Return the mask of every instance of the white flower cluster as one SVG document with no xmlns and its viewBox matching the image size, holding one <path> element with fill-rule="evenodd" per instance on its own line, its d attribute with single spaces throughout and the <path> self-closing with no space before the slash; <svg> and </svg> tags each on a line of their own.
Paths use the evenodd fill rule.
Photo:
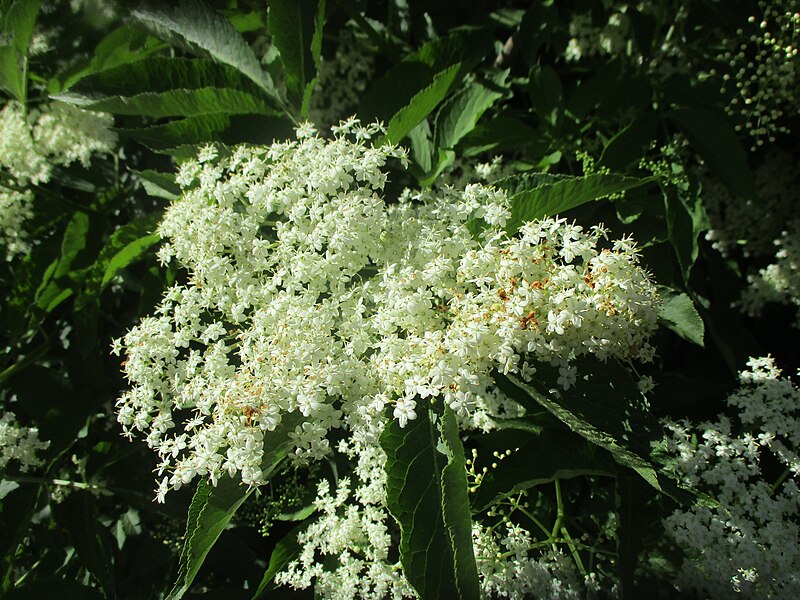
<svg viewBox="0 0 800 600">
<path fill-rule="evenodd" d="M 795 213 L 800 207 L 800 165 L 794 157 L 783 151 L 773 150 L 766 154 L 763 161 L 755 170 L 756 200 L 734 196 L 716 179 L 701 174 L 703 204 L 712 227 L 705 237 L 726 257 L 735 247 L 741 247 L 744 256 L 766 257 L 774 254 L 775 240 L 780 237 L 787 224 L 787 216 Z"/>
<path fill-rule="evenodd" d="M 575 62 L 588 57 L 616 56 L 625 52 L 628 45 L 630 20 L 626 14 L 627 6 L 623 5 L 611 13 L 606 23 L 601 27 L 593 24 L 591 13 L 580 13 L 574 15 L 569 25 L 570 40 L 564 54 L 565 60 Z"/>
<path fill-rule="evenodd" d="M 167 210 L 159 232 L 169 240 L 160 251 L 164 263 L 175 258 L 189 270 L 189 280 L 168 290 L 155 315 L 145 319 L 114 346 L 128 355 L 124 368 L 132 387 L 118 401 L 119 420 L 127 433 L 143 432 L 162 458 L 160 496 L 200 475 L 215 480 L 222 472 L 239 473 L 246 484 L 263 484 L 261 462 L 265 437 L 283 422 L 288 427 L 296 461 L 320 459 L 329 452 L 328 431 L 344 426 L 359 443 L 373 444 L 383 410 L 389 406 L 402 427 L 415 418 L 418 403 L 445 402 L 456 411 L 464 427 L 491 427 L 491 415 L 513 410 L 513 403 L 493 387 L 492 370 L 533 375 L 535 360 L 559 366 L 565 390 L 577 380 L 576 356 L 650 360 L 654 351 L 647 341 L 656 326 L 658 297 L 629 239 L 607 242 L 601 226 L 586 231 L 561 219 L 548 219 L 523 224 L 518 236 L 509 238 L 502 229 L 510 213 L 506 193 L 482 185 L 420 193 L 405 192 L 399 202 L 388 205 L 382 196 L 386 160 L 405 157 L 400 148 L 370 143 L 379 127 L 361 127 L 354 119 L 334 129 L 334 140 L 325 141 L 304 125 L 296 141 L 264 147 L 238 147 L 227 157 L 217 159 L 211 147 L 183 166 L 178 179 L 187 191 Z M 470 233 L 479 220 L 487 225 L 481 234 Z"/>
<path fill-rule="evenodd" d="M 22 225 L 34 215 L 31 203 L 33 195 L 30 190 L 20 191 L 8 189 L 0 185 L 0 239 L 5 247 L 6 259 L 11 260 L 15 256 L 30 251 L 30 244 Z"/>
<path fill-rule="evenodd" d="M 749 360 L 750 371 L 740 373 L 741 387 L 727 399 L 727 405 L 736 411 L 741 428 L 724 415 L 712 423 L 705 423 L 696 428 L 687 423 L 667 423 L 673 435 L 667 444 L 678 457 L 678 465 L 686 481 L 694 486 L 711 490 L 721 504 L 715 509 L 697 507 L 687 510 L 678 510 L 665 520 L 666 533 L 686 552 L 687 557 L 681 567 L 678 580 L 681 589 L 712 598 L 730 598 L 735 592 L 746 598 L 800 598 L 800 455 L 800 392 L 789 379 L 783 377 L 771 357 Z"/>
<path fill-rule="evenodd" d="M 504 520 L 494 527 L 486 527 L 477 522 L 473 524 L 473 541 L 481 585 L 482 598 L 535 598 L 545 600 L 579 600 L 594 596 L 598 589 L 597 579 L 593 574 L 583 578 L 578 572 L 574 561 L 559 550 L 533 550 L 536 546 L 530 532 L 518 525 Z"/>
<path fill-rule="evenodd" d="M 50 179 L 53 167 L 78 162 L 88 168 L 91 155 L 100 152 L 112 152 L 116 144 L 117 136 L 111 129 L 114 120 L 110 115 L 86 111 L 64 103 L 52 103 L 30 111 L 26 115 L 21 103 L 10 101 L 0 112 L 0 166 L 10 174 L 19 185 L 47 183 Z"/>
<path fill-rule="evenodd" d="M 26 472 L 32 468 L 40 467 L 44 464 L 43 460 L 37 455 L 38 451 L 48 448 L 50 441 L 40 441 L 37 428 L 22 427 L 17 423 L 15 413 L 5 411 L 0 419 L 0 470 L 4 470 L 13 461 L 17 463 L 21 472 Z"/>
<path fill-rule="evenodd" d="M 390 562 L 389 555 L 393 543 L 390 527 L 393 523 L 386 509 L 384 452 L 376 445 L 365 447 L 358 445 L 350 448 L 343 444 L 339 447 L 352 457 L 358 457 L 355 473 L 358 482 L 354 488 L 349 477 L 340 479 L 333 494 L 326 479 L 318 484 L 318 494 L 314 503 L 321 516 L 298 536 L 298 542 L 302 547 L 301 554 L 276 576 L 276 583 L 298 589 L 306 589 L 313 584 L 315 595 L 326 600 L 372 600 L 416 598 L 416 593 L 404 576 L 399 561 Z M 335 560 L 334 567 L 329 566 Z"/>
<path fill-rule="evenodd" d="M 750 36 L 739 42 L 746 33 L 741 29 L 737 32 L 738 36 L 727 41 L 729 48 L 719 57 L 729 65 L 731 71 L 722 76 L 726 82 L 732 81 L 736 92 L 729 109 L 732 114 L 739 113 L 746 119 L 745 129 L 754 139 L 753 149 L 764 144 L 765 140 L 773 142 L 777 133 L 789 133 L 788 128 L 780 122 L 785 111 L 796 115 L 797 90 L 800 85 L 800 57 L 798 50 L 800 35 L 800 0 L 770 0 L 758 2 L 762 14 L 749 17 Z"/>
<path fill-rule="evenodd" d="M 111 127 L 114 121 L 110 115 L 85 111 L 64 103 L 52 103 L 26 113 L 21 103 L 9 101 L 0 112 L 0 169 L 6 177 L 6 184 L 17 191 L 3 187 L 0 191 L 0 240 L 6 248 L 7 260 L 29 250 L 30 245 L 21 226 L 24 221 L 31 216 L 32 192 L 23 189 L 32 184 L 36 185 L 50 182 L 54 166 L 65 166 L 78 162 L 88 168 L 91 154 L 114 151 L 117 138 Z"/>
<path fill-rule="evenodd" d="M 793 220 L 774 243 L 778 249 L 775 255 L 774 262 L 759 270 L 757 274 L 748 275 L 748 288 L 744 290 L 739 303 L 743 311 L 752 316 L 756 316 L 761 313 L 765 304 L 775 302 L 775 303 L 792 304 L 800 308 L 800 242 L 796 233 L 800 230 L 800 222 Z M 800 316 L 799 314 L 794 325 L 800 326 Z"/>
</svg>

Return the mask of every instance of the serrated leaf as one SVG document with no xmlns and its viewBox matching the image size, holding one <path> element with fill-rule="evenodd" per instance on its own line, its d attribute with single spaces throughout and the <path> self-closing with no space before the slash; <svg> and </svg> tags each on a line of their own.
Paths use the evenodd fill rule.
<svg viewBox="0 0 800 600">
<path fill-rule="evenodd" d="M 381 445 L 386 452 L 387 504 L 390 513 L 400 526 L 400 558 L 406 578 L 422 597 L 428 599 L 479 598 L 479 587 L 471 536 L 471 514 L 468 500 L 465 462 L 455 417 L 448 406 L 441 414 L 433 409 L 417 410 L 417 418 L 402 429 L 395 419 L 388 424 L 381 437 Z"/>
<path fill-rule="evenodd" d="M 128 97 L 114 96 L 97 99 L 91 99 L 68 93 L 56 96 L 55 99 L 71 103 L 85 109 L 123 115 L 135 115 L 153 117 L 193 116 L 222 111 L 234 114 L 269 114 L 273 112 L 271 108 L 259 99 L 238 90 L 211 87 L 191 90 L 182 89 L 159 93 L 145 93 Z"/>
<path fill-rule="evenodd" d="M 325 0 L 272 0 L 269 4 L 269 25 L 273 43 L 279 52 L 286 75 L 286 85 L 288 98 L 301 113 L 308 104 L 305 100 L 307 88 L 314 80 L 321 50 L 321 31 L 324 18 Z"/>
<path fill-rule="evenodd" d="M 654 138 L 660 117 L 656 115 L 645 114 L 623 129 L 611 138 L 605 146 L 600 159 L 600 164 L 614 171 L 622 170 L 642 156 L 645 150 Z"/>
<path fill-rule="evenodd" d="M 205 478 L 198 485 L 189 509 L 184 545 L 181 554 L 178 578 L 166 600 L 179 600 L 189 588 L 207 555 L 238 509 L 251 492 L 240 482 L 224 474 L 214 487 Z"/>
<path fill-rule="evenodd" d="M 481 116 L 493 105 L 495 101 L 503 96 L 505 83 L 509 71 L 505 71 L 488 82 L 475 81 L 470 82 L 445 102 L 441 108 L 436 118 L 436 144 L 438 148 L 452 149 L 462 138 L 473 130 Z"/>
<path fill-rule="evenodd" d="M 619 464 L 634 469 L 649 483 L 661 492 L 658 475 L 646 459 L 628 448 L 621 440 L 623 436 L 622 424 L 625 419 L 619 415 L 612 414 L 611 405 L 599 406 L 600 398 L 591 398 L 577 391 L 560 393 L 560 398 L 538 385 L 529 384 L 512 375 L 507 375 L 507 379 L 526 393 L 531 398 L 554 415 L 572 430 L 591 442 L 609 451 Z M 631 390 L 627 389 L 615 390 L 611 382 L 601 375 L 593 372 L 592 378 L 601 378 L 606 395 L 617 394 L 615 405 L 623 404 Z"/>
<path fill-rule="evenodd" d="M 209 552 L 238 509 L 252 491 L 238 481 L 224 474 L 219 480 L 216 487 L 204 479 L 199 483 L 189 509 L 185 539 L 180 559 L 178 577 L 166 600 L 179 600 L 188 590 Z M 283 422 L 273 431 L 266 434 L 264 441 L 264 454 L 261 466 L 263 475 L 266 479 L 287 456 L 289 445 L 289 433 L 299 421 L 301 417 L 294 413 L 284 417 Z"/>
<path fill-rule="evenodd" d="M 642 436 L 659 434 L 661 430 L 659 423 L 650 414 L 634 408 L 639 393 L 629 375 L 625 374 L 621 368 L 610 364 L 587 366 L 588 359 L 579 361 L 578 372 L 590 374 L 588 382 L 579 379 L 573 387 L 566 391 L 550 389 L 539 379 L 527 383 L 513 375 L 495 375 L 496 381 L 505 378 L 528 396 L 527 407 L 542 407 L 549 411 L 570 429 L 590 442 L 608 451 L 617 463 L 638 473 L 642 479 L 659 492 L 664 493 L 683 504 L 698 504 L 713 506 L 714 500 L 667 477 L 648 458 L 649 448 Z M 554 368 L 541 364 L 536 377 L 555 381 L 555 374 L 545 375 Z"/>
<path fill-rule="evenodd" d="M 684 339 L 701 347 L 704 347 L 704 322 L 695 307 L 690 297 L 686 294 L 673 289 L 661 286 L 658 290 L 662 300 L 659 311 L 659 321 Z"/>
<path fill-rule="evenodd" d="M 397 143 L 432 112 L 447 95 L 455 81 L 461 64 L 455 64 L 442 71 L 435 76 L 431 84 L 413 96 L 408 104 L 397 112 L 389 122 L 385 139 L 391 143 Z"/>
<path fill-rule="evenodd" d="M 419 63 L 429 66 L 435 73 L 457 63 L 459 66 L 459 77 L 469 72 L 484 59 L 492 53 L 492 32 L 489 28 L 483 27 L 481 28 L 463 29 L 452 31 L 446 36 L 437 38 L 425 44 L 418 50 L 404 57 L 402 62 Z"/>
<path fill-rule="evenodd" d="M 568 181 L 576 178 L 575 177 L 567 175 L 544 172 L 522 172 L 495 181 L 493 185 L 502 189 L 511 197 L 517 194 L 529 191 L 548 185 L 563 181 Z"/>
<path fill-rule="evenodd" d="M 241 114 L 245 113 L 274 114 L 275 110 L 269 106 L 258 88 L 234 69 L 203 59 L 191 59 L 150 57 L 129 64 L 90 75 L 80 80 L 66 92 L 54 97 L 89 109 L 115 113 L 155 117 L 176 116 L 190 116 L 211 113 Z"/>
<path fill-rule="evenodd" d="M 155 151 L 163 150 L 183 145 L 195 145 L 215 141 L 221 141 L 221 135 L 230 125 L 230 115 L 226 113 L 208 113 L 171 121 L 165 124 L 135 129 L 117 129 L 119 133 L 142 144 Z"/>
<path fill-rule="evenodd" d="M 550 183 L 546 183 L 532 189 L 518 192 L 510 198 L 511 217 L 506 225 L 506 230 L 510 233 L 516 232 L 522 224 L 529 221 L 555 215 L 588 202 L 602 199 L 614 194 L 638 187 L 650 182 L 651 178 L 642 179 L 612 174 L 595 174 L 587 176 L 563 179 Z"/>
<path fill-rule="evenodd" d="M 91 60 L 81 68 L 67 72 L 59 88 L 67 89 L 73 85 L 79 80 L 89 75 L 112 69 L 123 65 L 137 62 L 166 47 L 165 43 L 142 31 L 124 26 L 109 33 L 97 46 L 92 53 Z"/>
<path fill-rule="evenodd" d="M 546 149 L 541 133 L 520 119 L 505 114 L 501 114 L 487 122 L 478 123 L 474 130 L 467 135 L 463 143 L 465 156 L 475 156 L 484 152 L 505 150 L 533 145 L 536 150 L 541 146 L 545 146 L 542 151 Z"/>
<path fill-rule="evenodd" d="M 591 475 L 613 476 L 615 472 L 614 462 L 605 452 L 566 431 L 547 430 L 531 437 L 530 441 L 499 462 L 496 468 L 490 469 L 483 477 L 480 485 L 471 497 L 473 512 L 479 512 L 486 509 L 500 499 L 529 488 L 561 479 Z"/>
<path fill-rule="evenodd" d="M 555 127 L 559 122 L 564 109 L 563 94 L 563 87 L 555 70 L 549 66 L 541 66 L 537 65 L 531 69 L 529 76 L 529 86 L 528 90 L 531 104 L 535 112 L 550 126 Z"/>
<path fill-rule="evenodd" d="M 198 55 L 211 57 L 238 70 L 255 83 L 272 98 L 278 100 L 278 95 L 270 76 L 261 68 L 258 58 L 242 36 L 226 18 L 198 1 L 192 0 L 181 0 L 176 3 L 146 4 L 132 11 L 131 16 L 135 23 L 139 24 L 158 37 Z"/>
<path fill-rule="evenodd" d="M 704 108 L 695 107 L 677 109 L 670 112 L 668 117 L 677 123 L 688 137 L 690 142 L 711 169 L 729 189 L 734 194 L 739 197 L 755 198 L 756 194 L 755 180 L 747 162 L 747 154 L 728 120 L 716 112 Z"/>
</svg>

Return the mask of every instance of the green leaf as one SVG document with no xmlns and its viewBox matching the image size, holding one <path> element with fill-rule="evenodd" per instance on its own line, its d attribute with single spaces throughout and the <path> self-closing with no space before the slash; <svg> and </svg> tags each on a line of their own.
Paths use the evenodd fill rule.
<svg viewBox="0 0 800 600">
<path fill-rule="evenodd" d="M 400 558 L 406 578 L 421 596 L 426 599 L 479 598 L 479 587 L 471 536 L 471 513 L 468 499 L 465 462 L 456 420 L 448 406 L 443 413 L 430 409 L 419 409 L 417 418 L 402 429 L 396 420 L 391 420 L 381 437 L 381 444 L 387 455 L 387 503 L 389 511 L 400 526 Z"/>
<path fill-rule="evenodd" d="M 132 129 L 118 129 L 119 133 L 140 143 L 155 151 L 163 150 L 183 145 L 193 145 L 222 140 L 221 134 L 230 126 L 231 119 L 228 113 L 207 113 L 172 121 L 165 124 L 142 128 Z"/>
<path fill-rule="evenodd" d="M 466 156 L 474 156 L 485 152 L 506 150 L 528 145 L 536 145 L 535 149 L 543 143 L 541 135 L 538 131 L 520 119 L 505 114 L 501 114 L 493 119 L 477 124 L 474 130 L 466 136 L 462 145 Z"/>
<path fill-rule="evenodd" d="M 551 127 L 557 126 L 564 111 L 563 88 L 559 78 L 555 70 L 549 66 L 537 66 L 531 69 L 529 77 L 529 95 L 533 109 Z"/>
<path fill-rule="evenodd" d="M 547 380 L 555 383 L 555 369 L 547 365 L 538 365 L 537 380 L 529 384 L 512 375 L 495 375 L 495 381 L 501 381 L 505 378 L 528 396 L 526 407 L 530 410 L 542 407 L 549 411 L 570 429 L 590 442 L 608 451 L 619 465 L 636 471 L 650 486 L 684 504 L 699 503 L 712 506 L 715 502 L 694 490 L 677 483 L 660 472 L 656 466 L 648 460 L 649 446 L 645 436 L 663 436 L 661 426 L 653 416 L 635 407 L 640 396 L 635 384 L 625 370 L 611 363 L 599 364 L 593 359 L 577 360 L 578 372 L 589 374 L 588 381 L 580 378 L 568 391 L 552 389 L 542 381 Z"/>
<path fill-rule="evenodd" d="M 574 177 L 543 184 L 529 190 L 519 191 L 510 198 L 511 217 L 505 228 L 510 233 L 516 232 L 522 224 L 529 221 L 555 215 L 588 202 L 602 199 L 614 194 L 638 187 L 653 180 L 649 178 L 642 179 L 612 174 L 595 174 L 584 177 Z"/>
<path fill-rule="evenodd" d="M 641 157 L 643 153 L 654 138 L 660 118 L 656 115 L 646 114 L 638 118 L 611 138 L 605 146 L 600 159 L 600 164 L 614 171 L 622 170 Z"/>
<path fill-rule="evenodd" d="M 659 313 L 659 321 L 684 339 L 701 347 L 704 347 L 704 322 L 695 307 L 690 297 L 686 294 L 668 287 L 660 286 L 659 291 L 662 301 Z"/>
<path fill-rule="evenodd" d="M 0 46 L 0 86 L 8 92 L 15 98 L 22 102 L 25 98 L 25 86 L 23 81 L 22 72 L 19 65 L 17 52 L 12 45 Z"/>
<path fill-rule="evenodd" d="M 403 62 L 424 64 L 431 68 L 433 72 L 439 72 L 457 63 L 459 67 L 458 78 L 462 77 L 469 72 L 484 59 L 490 55 L 494 58 L 492 44 L 492 31 L 488 27 L 459 29 L 451 32 L 447 35 L 428 42 L 419 49 L 403 58 Z"/>
<path fill-rule="evenodd" d="M 500 499 L 529 488 L 551 482 L 555 480 L 590 475 L 600 475 L 613 476 L 615 472 L 614 461 L 602 450 L 569 432 L 556 430 L 547 430 L 538 435 L 532 436 L 531 440 L 498 463 L 496 468 L 492 468 L 484 475 L 480 485 L 471 498 L 474 512 L 479 512 L 486 509 Z"/>
<path fill-rule="evenodd" d="M 670 185 L 662 185 L 662 192 L 666 213 L 667 230 L 668 238 L 674 249 L 684 280 L 688 281 L 691 270 L 699 254 L 700 248 L 698 240 L 702 232 L 708 229 L 709 225 L 700 194 L 696 185 L 692 184 L 686 189 Z"/>
<path fill-rule="evenodd" d="M 82 585 L 74 580 L 54 578 L 39 578 L 28 582 L 21 587 L 10 590 L 4 596 L 4 600 L 40 600 L 46 598 L 58 598 L 62 600 L 101 600 L 105 597 L 98 589 Z"/>
<path fill-rule="evenodd" d="M 74 492 L 54 507 L 53 512 L 59 526 L 68 532 L 70 540 L 81 561 L 97 580 L 108 597 L 115 597 L 114 566 L 111 561 L 112 554 L 109 542 L 109 532 L 105 530 L 99 521 L 94 497 L 86 492 Z"/>
<path fill-rule="evenodd" d="M 505 81 L 509 71 L 505 71 L 488 82 L 474 81 L 469 83 L 445 102 L 441 108 L 436 118 L 436 147 L 452 149 L 462 138 L 474 129 L 479 119 L 494 103 L 498 99 L 502 97 L 505 90 Z"/>
<path fill-rule="evenodd" d="M 667 115 L 680 126 L 697 152 L 732 193 L 739 197 L 756 198 L 755 180 L 747 162 L 747 155 L 729 121 L 717 112 L 702 108 L 700 107 L 675 109 Z"/>
<path fill-rule="evenodd" d="M 90 61 L 79 69 L 69 71 L 66 75 L 62 75 L 64 81 L 59 86 L 59 90 L 69 88 L 82 78 L 96 73 L 139 61 L 166 47 L 165 43 L 146 33 L 129 27 L 120 27 L 107 35 L 94 50 Z"/>
<path fill-rule="evenodd" d="M 132 11 L 131 18 L 154 35 L 199 56 L 208 56 L 219 62 L 235 68 L 255 83 L 274 100 L 278 100 L 278 95 L 270 76 L 261 68 L 258 58 L 242 36 L 226 18 L 196 0 L 181 0 L 176 3 L 158 3 L 146 4 Z"/>
<path fill-rule="evenodd" d="M 286 75 L 286 84 L 288 99 L 302 112 L 307 112 L 308 103 L 305 99 L 308 87 L 314 80 L 321 50 L 321 33 L 324 20 L 325 0 L 272 0 L 269 4 L 269 25 L 273 43 L 278 50 Z"/>
<path fill-rule="evenodd" d="M 147 194 L 153 197 L 166 199 L 171 201 L 179 198 L 182 192 L 180 186 L 176 183 L 174 174 L 160 172 L 150 169 L 141 171 L 131 171 L 140 179 Z"/>
<path fill-rule="evenodd" d="M 86 290 L 85 294 L 96 298 L 118 272 L 128 266 L 146 252 L 149 248 L 160 240 L 160 236 L 153 233 L 162 216 L 160 211 L 156 211 L 130 222 L 121 227 L 112 234 L 99 254 L 97 259 L 90 269 L 86 282 Z M 80 299 L 77 304 L 81 304 Z"/>
<path fill-rule="evenodd" d="M 86 109 L 122 115 L 135 115 L 159 118 L 163 117 L 199 115 L 221 111 L 236 114 L 254 113 L 269 114 L 273 112 L 271 108 L 255 97 L 237 90 L 214 88 L 192 89 L 190 90 L 182 89 L 161 93 L 145 93 L 127 97 L 108 97 L 94 100 L 80 97 L 69 93 L 57 96 L 56 99 L 72 103 Z"/>
<path fill-rule="evenodd" d="M 275 110 L 266 103 L 259 89 L 233 69 L 204 59 L 182 59 L 158 57 L 150 57 L 139 61 L 90 75 L 80 80 L 69 91 L 53 97 L 89 109 L 115 113 L 155 117 L 199 115 L 209 113 L 238 113 L 275 114 Z"/>
<path fill-rule="evenodd" d="M 184 545 L 181 554 L 178 578 L 166 600 L 179 600 L 189 588 L 209 552 L 238 509 L 251 492 L 237 480 L 226 475 L 222 475 L 215 487 L 206 480 L 200 480 L 189 509 Z"/>
<path fill-rule="evenodd" d="M 62 240 L 60 256 L 53 262 L 45 273 L 42 281 L 36 293 L 35 300 L 35 305 L 46 313 L 52 312 L 56 307 L 73 293 L 73 282 L 69 277 L 74 260 L 86 246 L 89 229 L 89 216 L 83 212 L 76 212 L 66 227 Z"/>
<path fill-rule="evenodd" d="M 310 519 L 293 528 L 288 534 L 277 543 L 270 556 L 269 563 L 260 583 L 252 597 L 252 600 L 258 600 L 275 588 L 273 581 L 276 575 L 281 571 L 293 560 L 298 557 L 302 549 L 297 540 L 298 535 L 314 520 Z"/>
<path fill-rule="evenodd" d="M 531 385 L 512 375 L 507 376 L 508 380 L 528 394 L 534 400 L 554 415 L 572 430 L 591 442 L 609 451 L 619 464 L 634 469 L 649 483 L 661 492 L 658 475 L 646 459 L 628 448 L 622 440 L 624 434 L 621 423 L 630 419 L 613 413 L 611 403 L 607 401 L 609 396 L 617 395 L 614 404 L 624 406 L 626 400 L 633 399 L 631 390 L 622 383 L 622 389 L 615 389 L 615 383 L 601 373 L 595 370 L 591 376 L 595 380 L 600 379 L 603 383 L 591 382 L 594 388 L 602 387 L 605 393 L 599 398 L 592 398 L 590 394 L 582 393 L 573 386 L 572 393 L 560 392 L 560 396 L 549 390 L 540 389 L 541 385 Z M 599 406 L 600 400 L 606 400 L 606 406 Z"/>
<path fill-rule="evenodd" d="M 30 43 L 33 35 L 34 29 L 40 6 L 39 0 L 17 0 L 10 5 L 4 19 L 3 32 L 12 37 L 12 44 L 22 58 L 26 59 L 28 55 Z"/>
<path fill-rule="evenodd" d="M 4 531 L 0 539 L 0 591 L 7 591 L 14 581 L 14 566 L 18 548 L 28 533 L 30 526 L 30 521 L 33 516 L 41 489 L 39 485 L 22 485 L 6 494 L 0 501 L 0 530 Z M 4 598 L 10 597 L 3 594 Z"/>
<path fill-rule="evenodd" d="M 391 143 L 397 143 L 432 112 L 436 107 L 447 95 L 459 72 L 460 64 L 455 64 L 437 74 L 430 85 L 413 96 L 408 104 L 397 112 L 389 122 L 385 139 Z"/>
<path fill-rule="evenodd" d="M 251 492 L 243 484 L 224 474 L 219 480 L 216 487 L 204 479 L 199 483 L 189 509 L 184 545 L 181 553 L 178 577 L 174 586 L 168 595 L 167 600 L 176 600 L 181 599 L 193 582 L 208 553 L 241 505 Z M 296 414 L 285 416 L 282 423 L 273 431 L 265 435 L 264 444 L 264 457 L 260 466 L 266 479 L 286 457 L 290 446 L 289 433 L 302 418 Z"/>
</svg>

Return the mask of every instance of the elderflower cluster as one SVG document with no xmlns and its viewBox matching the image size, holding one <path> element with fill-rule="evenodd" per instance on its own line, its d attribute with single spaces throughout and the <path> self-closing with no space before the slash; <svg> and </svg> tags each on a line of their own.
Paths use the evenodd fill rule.
<svg viewBox="0 0 800 600">
<path fill-rule="evenodd" d="M 758 2 L 761 14 L 750 16 L 748 22 L 749 31 L 737 30 L 737 37 L 728 40 L 728 49 L 719 57 L 729 65 L 730 71 L 722 76 L 726 84 L 733 84 L 735 94 L 729 107 L 729 113 L 741 115 L 744 119 L 746 132 L 755 139 L 753 149 L 764 144 L 765 140 L 772 142 L 777 134 L 789 132 L 788 128 L 780 123 L 785 111 L 796 111 L 797 91 L 800 81 L 800 56 L 797 51 L 800 38 L 800 0 L 771 0 Z"/>
<path fill-rule="evenodd" d="M 701 174 L 703 190 L 703 203 L 712 228 L 705 236 L 722 255 L 727 257 L 734 248 L 741 247 L 744 256 L 766 257 L 774 253 L 775 241 L 786 227 L 788 215 L 794 214 L 800 206 L 800 165 L 794 157 L 785 152 L 775 150 L 766 154 L 763 161 L 754 171 L 757 198 L 745 198 L 734 196 L 716 179 Z"/>
<path fill-rule="evenodd" d="M 23 427 L 19 425 L 13 412 L 4 412 L 0 420 L 0 470 L 4 470 L 13 461 L 18 464 L 21 471 L 26 472 L 32 468 L 40 467 L 45 463 L 36 453 L 49 447 L 49 441 L 40 440 L 37 428 Z"/>
<path fill-rule="evenodd" d="M 66 166 L 76 162 L 87 168 L 92 154 L 113 151 L 116 144 L 116 134 L 110 129 L 114 121 L 110 115 L 88 112 L 66 104 L 54 103 L 26 112 L 20 103 L 10 100 L 0 112 L 0 174 L 4 175 L 6 186 L 0 189 L 0 241 L 6 248 L 7 260 L 30 249 L 30 244 L 22 227 L 23 222 L 31 216 L 32 192 L 23 188 L 49 182 L 55 166 Z"/>
<path fill-rule="evenodd" d="M 774 262 L 759 270 L 757 274 L 748 275 L 748 286 L 741 295 L 739 305 L 744 312 L 752 316 L 759 315 L 767 303 L 774 303 L 791 304 L 800 308 L 800 244 L 797 234 L 800 229 L 800 222 L 793 220 L 773 244 L 778 248 L 774 256 Z M 800 324 L 800 316 L 797 317 L 796 326 Z"/>
<path fill-rule="evenodd" d="M 33 195 L 29 190 L 21 191 L 13 190 L 0 186 L 0 238 L 5 246 L 6 259 L 10 260 L 15 256 L 28 252 L 30 248 L 30 243 L 23 229 L 23 224 L 34 215 L 31 203 Z"/>
<path fill-rule="evenodd" d="M 559 550 L 535 551 L 537 545 L 529 532 L 520 526 L 504 520 L 494 527 L 486 527 L 479 523 L 473 523 L 473 541 L 481 585 L 481 593 L 483 598 L 535 598 L 545 600 L 579 600 L 594 596 L 598 587 L 596 578 L 593 574 L 583 577 L 578 573 L 574 561 Z"/>
<path fill-rule="evenodd" d="M 579 373 L 573 363 L 580 355 L 647 361 L 654 353 L 647 340 L 656 327 L 658 297 L 654 286 L 640 266 L 631 239 L 609 241 L 602 226 L 588 229 L 554 218 L 524 223 L 514 238 L 504 232 L 511 212 L 505 192 L 479 184 L 416 193 L 407 190 L 396 203 L 383 198 L 387 160 L 406 158 L 401 148 L 370 142 L 381 129 L 351 120 L 334 129 L 333 140 L 322 140 L 307 124 L 298 130 L 296 140 L 265 147 L 239 147 L 223 158 L 210 146 L 182 167 L 178 177 L 185 194 L 168 209 L 158 231 L 167 239 L 159 254 L 164 263 L 174 259 L 189 270 L 187 280 L 168 289 L 158 309 L 114 345 L 127 355 L 123 368 L 132 387 L 118 400 L 118 420 L 129 435 L 140 431 L 161 457 L 159 497 L 201 475 L 215 481 L 224 470 L 251 485 L 263 484 L 261 462 L 265 440 L 279 428 L 288 432 L 293 458 L 301 463 L 319 459 L 330 452 L 328 432 L 345 427 L 359 444 L 374 444 L 387 408 L 402 427 L 415 419 L 418 406 L 443 401 L 457 413 L 462 427 L 492 428 L 492 416 L 513 413 L 516 405 L 494 386 L 492 372 L 517 372 L 532 378 L 539 362 L 559 367 L 563 389 L 573 386 Z"/>
<path fill-rule="evenodd" d="M 800 488 L 800 391 L 789 379 L 782 377 L 771 356 L 748 361 L 749 370 L 740 374 L 740 387 L 726 401 L 738 416 L 737 423 L 722 415 L 716 421 L 695 427 L 687 423 L 668 422 L 672 436 L 667 445 L 678 457 L 678 467 L 685 480 L 692 485 L 710 491 L 720 504 L 716 509 L 699 507 L 676 511 L 664 522 L 668 535 L 687 553 L 677 580 L 681 590 L 694 592 L 703 597 L 730 598 L 735 592 L 744 598 L 800 598 L 800 564 Z"/>
<path fill-rule="evenodd" d="M 314 502 L 319 516 L 312 524 L 298 535 L 298 543 L 302 548 L 298 557 L 276 576 L 276 584 L 305 590 L 313 585 L 315 595 L 321 598 L 343 600 L 381 600 L 385 598 L 416 598 L 417 594 L 405 578 L 399 560 L 389 558 L 392 545 L 392 521 L 386 508 L 386 472 L 384 468 L 385 454 L 379 446 L 349 446 L 344 442 L 339 448 L 358 460 L 355 470 L 356 482 L 347 477 L 339 480 L 333 493 L 328 480 L 319 482 L 317 497 Z"/>
<path fill-rule="evenodd" d="M 630 19 L 626 14 L 627 6 L 622 6 L 611 12 L 606 23 L 601 26 L 596 26 L 593 22 L 592 13 L 582 13 L 574 15 L 569 25 L 570 38 L 564 56 L 567 61 L 575 62 L 585 58 L 608 56 L 616 56 L 625 52 L 628 44 L 630 24 Z"/>
</svg>

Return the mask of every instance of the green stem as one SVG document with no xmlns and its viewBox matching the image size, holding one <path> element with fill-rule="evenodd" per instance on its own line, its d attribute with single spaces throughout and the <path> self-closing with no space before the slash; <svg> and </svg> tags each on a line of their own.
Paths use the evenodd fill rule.
<svg viewBox="0 0 800 600">
<path fill-rule="evenodd" d="M 43 355 L 44 356 L 49 348 L 49 343 L 45 342 L 33 351 L 26 357 L 0 372 L 0 384 L 4 383 L 6 379 L 10 378 L 14 374 L 40 359 Z"/>
<path fill-rule="evenodd" d="M 778 489 L 783 482 L 787 479 L 791 472 L 791 468 L 787 467 L 771 487 L 771 495 L 775 494 Z"/>
<path fill-rule="evenodd" d="M 564 508 L 559 479 L 555 479 L 554 484 L 555 484 L 555 488 L 557 507 L 557 515 L 555 523 L 549 537 L 553 540 L 557 539 L 559 531 L 561 529 L 565 513 Z"/>
</svg>

